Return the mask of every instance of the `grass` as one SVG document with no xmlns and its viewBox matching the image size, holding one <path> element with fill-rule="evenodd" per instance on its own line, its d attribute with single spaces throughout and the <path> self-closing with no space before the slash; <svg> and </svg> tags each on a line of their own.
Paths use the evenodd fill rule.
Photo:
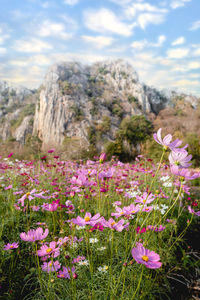
<svg viewBox="0 0 200 300">
<path fill-rule="evenodd" d="M 189 296 L 189 287 L 195 278 L 187 275 L 198 271 L 198 251 L 193 244 L 191 234 L 196 238 L 198 218 L 195 214 L 188 211 L 188 205 L 198 212 L 198 203 L 196 194 L 188 196 L 187 184 L 171 174 L 170 169 L 166 167 L 166 162 L 161 160 L 159 165 L 144 157 L 140 158 L 134 163 L 122 163 L 116 160 L 104 162 L 98 160 L 90 161 L 63 161 L 58 157 L 54 158 L 54 153 L 48 154 L 45 160 L 35 161 L 19 161 L 12 158 L 1 160 L 0 166 L 1 176 L 0 213 L 1 217 L 0 230 L 0 251 L 1 255 L 0 266 L 0 299 L 84 299 L 172 299 L 173 292 L 177 287 L 177 283 L 186 288 Z M 148 260 L 142 256 L 143 263 L 138 263 L 136 258 L 132 254 L 132 248 L 139 248 L 142 244 L 145 249 L 153 251 L 158 254 L 162 264 L 159 268 L 153 269 L 148 268 Z M 24 241 L 20 236 L 22 232 L 26 233 L 31 229 L 35 230 L 39 227 L 48 230 L 48 236 L 43 240 L 37 240 L 33 242 Z M 53 265 L 54 261 L 61 266 L 58 270 L 52 269 L 49 273 L 45 268 L 45 262 Z M 4 251 L 5 245 L 18 242 L 19 247 Z M 137 207 L 126 213 L 122 210 L 132 204 Z M 44 249 L 45 245 L 48 250 L 44 256 L 39 256 L 38 250 Z M 91 216 L 96 215 L 97 222 L 91 223 Z M 49 243 L 55 241 L 56 253 Z M 120 220 L 124 220 L 120 227 L 116 225 Z M 120 216 L 112 216 L 118 211 Z M 91 213 L 90 219 L 86 213 Z M 110 217 L 114 218 L 108 223 Z"/>
</svg>

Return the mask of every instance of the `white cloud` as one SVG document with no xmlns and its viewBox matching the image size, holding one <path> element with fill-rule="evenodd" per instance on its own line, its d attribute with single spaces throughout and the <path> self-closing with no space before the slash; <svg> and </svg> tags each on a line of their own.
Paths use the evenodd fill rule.
<svg viewBox="0 0 200 300">
<path fill-rule="evenodd" d="M 189 69 L 200 69 L 200 62 L 197 61 L 193 61 L 189 63 L 188 66 Z"/>
<path fill-rule="evenodd" d="M 132 33 L 132 27 L 129 25 L 121 21 L 117 17 L 113 12 L 105 8 L 101 8 L 100 10 L 96 11 L 89 10 L 84 12 L 84 23 L 86 27 L 93 31 L 96 31 L 102 33 L 111 33 L 118 34 L 124 36 L 130 36 Z"/>
<path fill-rule="evenodd" d="M 113 38 L 104 36 L 88 36 L 84 35 L 83 37 L 82 35 L 82 39 L 86 42 L 91 44 L 95 47 L 99 49 L 103 48 L 112 44 L 114 40 Z"/>
<path fill-rule="evenodd" d="M 143 13 L 138 16 L 137 22 L 140 28 L 144 29 L 148 26 L 147 25 L 151 24 L 155 24 L 156 25 L 162 23 L 164 20 L 164 15 L 159 14 Z"/>
<path fill-rule="evenodd" d="M 0 47 L 0 55 L 5 54 L 7 52 L 6 48 Z"/>
<path fill-rule="evenodd" d="M 127 4 L 131 2 L 133 0 L 109 0 L 112 2 L 122 6 Z"/>
<path fill-rule="evenodd" d="M 136 41 L 131 44 L 131 47 L 137 50 L 141 50 L 148 47 L 158 47 L 162 46 L 166 39 L 167 38 L 163 35 L 160 35 L 158 38 L 157 42 L 155 43 L 151 43 L 146 40 L 147 39 L 140 41 Z"/>
<path fill-rule="evenodd" d="M 51 58 L 41 54 L 37 55 L 31 56 L 27 58 L 27 57 L 17 59 L 13 59 L 8 62 L 11 65 L 20 67 L 24 67 L 32 65 L 40 66 L 44 66 L 52 64 L 51 63 Z"/>
<path fill-rule="evenodd" d="M 171 8 L 174 9 L 185 6 L 186 3 L 192 1 L 190 0 L 172 0 L 171 4 L 170 5 Z"/>
<path fill-rule="evenodd" d="M 0 45 L 4 43 L 6 39 L 10 38 L 10 35 L 5 32 L 9 30 L 4 26 L 3 26 L 1 27 L 0 28 Z"/>
<path fill-rule="evenodd" d="M 151 13 L 155 13 L 164 14 L 168 11 L 166 9 L 157 7 L 158 6 L 154 6 L 148 3 L 133 3 L 133 4 L 128 7 L 127 7 L 126 11 L 127 17 L 128 15 L 130 19 L 131 18 L 135 16 L 139 13 L 147 12 Z"/>
<path fill-rule="evenodd" d="M 197 48 L 193 53 L 194 56 L 200 56 L 200 48 Z"/>
<path fill-rule="evenodd" d="M 41 37 L 58 37 L 62 39 L 66 40 L 72 37 L 72 33 L 68 33 L 66 30 L 65 25 L 62 23 L 57 23 L 51 22 L 48 20 L 44 20 L 42 24 L 40 24 L 39 29 L 38 27 L 37 34 Z"/>
<path fill-rule="evenodd" d="M 154 44 L 155 47 L 159 47 L 162 46 L 166 39 L 166 36 L 162 35 L 161 34 L 158 38 L 158 40 L 156 44 Z"/>
<path fill-rule="evenodd" d="M 184 37 L 180 37 L 178 38 L 171 44 L 172 46 L 181 45 L 185 43 L 185 38 Z"/>
<path fill-rule="evenodd" d="M 147 40 L 144 40 L 140 41 L 136 41 L 131 44 L 131 47 L 137 50 L 142 50 L 143 49 L 148 45 L 148 41 Z"/>
<path fill-rule="evenodd" d="M 40 53 L 46 50 L 49 50 L 53 48 L 50 44 L 41 40 L 35 38 L 31 38 L 30 40 L 21 39 L 16 41 L 13 47 L 13 49 L 20 52 L 31 53 Z"/>
<path fill-rule="evenodd" d="M 189 30 L 194 31 L 199 29 L 200 27 L 200 20 L 193 22 L 192 26 L 189 28 Z"/>
<path fill-rule="evenodd" d="M 185 57 L 188 56 L 188 55 L 190 51 L 188 48 L 178 48 L 174 49 L 169 49 L 167 52 L 168 59 L 169 58 L 176 59 L 180 59 Z"/>
<path fill-rule="evenodd" d="M 183 80 L 179 80 L 173 83 L 173 85 L 179 87 L 184 86 L 182 87 L 186 86 L 190 86 L 188 87 L 193 86 L 198 86 L 200 83 L 200 81 L 194 81 L 186 79 L 181 79 Z"/>
<path fill-rule="evenodd" d="M 158 24 L 162 23 L 165 19 L 165 16 L 168 11 L 167 9 L 158 7 L 145 2 L 141 2 L 143 3 L 134 3 L 127 7 L 127 8 L 125 12 L 126 16 L 129 20 L 134 18 L 135 22 L 134 21 L 134 26 L 138 26 L 144 29 L 150 24 Z"/>
<path fill-rule="evenodd" d="M 78 0 L 64 0 L 64 2 L 65 4 L 73 6 L 74 5 L 78 3 L 80 1 Z"/>
</svg>

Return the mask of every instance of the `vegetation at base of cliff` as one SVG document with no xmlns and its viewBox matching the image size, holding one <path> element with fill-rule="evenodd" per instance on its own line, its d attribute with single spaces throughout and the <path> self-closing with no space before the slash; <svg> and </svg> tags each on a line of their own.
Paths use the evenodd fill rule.
<svg viewBox="0 0 200 300">
<path fill-rule="evenodd" d="M 30 103 L 26 105 L 20 112 L 17 118 L 18 119 L 12 119 L 10 123 L 11 125 L 12 130 L 14 130 L 21 125 L 21 124 L 26 116 L 34 116 L 35 110 L 35 103 Z"/>
</svg>

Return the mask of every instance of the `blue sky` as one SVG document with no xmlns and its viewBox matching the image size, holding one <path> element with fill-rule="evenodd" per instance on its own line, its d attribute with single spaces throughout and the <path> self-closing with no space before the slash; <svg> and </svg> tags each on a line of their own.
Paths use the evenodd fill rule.
<svg viewBox="0 0 200 300">
<path fill-rule="evenodd" d="M 22 85 L 32 88 L 36 88 L 41 84 L 48 67 L 55 62 L 74 60 L 86 64 L 104 60 L 121 58 L 128 61 L 138 73 L 141 81 L 161 89 L 166 88 L 174 89 L 188 93 L 192 93 L 200 96 L 200 0 L 46 0 L 1 0 L 0 23 L 0 80 L 6 80 L 18 85 Z"/>
</svg>

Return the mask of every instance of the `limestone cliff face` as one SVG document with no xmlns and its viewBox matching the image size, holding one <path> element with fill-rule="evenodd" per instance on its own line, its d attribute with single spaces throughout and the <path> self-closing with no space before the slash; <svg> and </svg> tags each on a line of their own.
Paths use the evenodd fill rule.
<svg viewBox="0 0 200 300">
<path fill-rule="evenodd" d="M 36 112 L 34 120 L 34 126 L 33 133 L 39 136 L 43 143 L 43 146 L 48 145 L 57 145 L 62 143 L 65 138 L 77 137 L 83 140 L 84 142 L 89 143 L 88 130 L 94 127 L 103 127 L 106 119 L 110 126 L 106 133 L 104 130 L 104 137 L 108 140 L 113 140 L 122 118 L 133 115 L 143 114 L 147 114 L 151 112 L 157 113 L 169 100 L 165 97 L 160 95 L 150 88 L 147 89 L 144 85 L 139 82 L 138 76 L 134 69 L 127 63 L 121 60 L 116 61 L 107 61 L 93 64 L 92 66 L 85 66 L 76 62 L 71 62 L 56 64 L 49 69 L 43 82 L 39 101 L 36 107 Z"/>
<path fill-rule="evenodd" d="M 34 105 L 35 100 L 33 96 L 34 92 L 28 89 L 21 87 L 15 87 L 11 85 L 4 81 L 0 81 L 0 139 L 4 141 L 10 139 L 15 140 L 23 144 L 25 143 L 25 139 L 27 134 L 32 134 L 32 129 L 33 119 L 35 111 L 35 103 Z M 28 119 L 26 118 L 28 115 Z"/>
</svg>

